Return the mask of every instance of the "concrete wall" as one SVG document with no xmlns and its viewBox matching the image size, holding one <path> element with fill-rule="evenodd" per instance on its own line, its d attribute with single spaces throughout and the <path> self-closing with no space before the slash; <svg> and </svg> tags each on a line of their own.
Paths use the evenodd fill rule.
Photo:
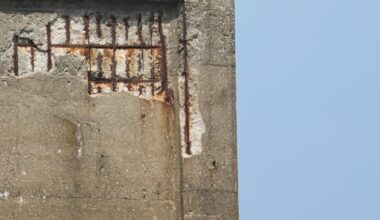
<svg viewBox="0 0 380 220">
<path fill-rule="evenodd" d="M 183 160 L 183 189 L 184 213 L 185 219 L 237 219 L 238 214 L 237 203 L 237 168 L 236 143 L 235 96 L 235 54 L 234 31 L 234 2 L 230 0 L 204 0 L 194 1 L 186 1 L 187 26 L 189 43 L 189 57 L 190 75 L 194 81 L 193 85 L 198 105 L 206 127 L 202 140 L 202 154 Z"/>
<path fill-rule="evenodd" d="M 143 1 L 55 1 L 35 0 L 31 1 L 1 1 L 0 6 L 1 31 L 0 39 L 0 219 L 176 219 L 200 220 L 207 219 L 238 219 L 235 99 L 234 6 L 232 0 Z"/>
</svg>

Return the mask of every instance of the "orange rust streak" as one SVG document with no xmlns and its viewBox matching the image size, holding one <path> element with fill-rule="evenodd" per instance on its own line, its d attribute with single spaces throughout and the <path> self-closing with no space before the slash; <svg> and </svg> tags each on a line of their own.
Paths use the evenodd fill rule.
<svg viewBox="0 0 380 220">
<path fill-rule="evenodd" d="M 104 57 L 109 58 L 113 57 L 112 56 L 112 50 L 110 49 L 105 49 L 104 52 Z"/>
</svg>

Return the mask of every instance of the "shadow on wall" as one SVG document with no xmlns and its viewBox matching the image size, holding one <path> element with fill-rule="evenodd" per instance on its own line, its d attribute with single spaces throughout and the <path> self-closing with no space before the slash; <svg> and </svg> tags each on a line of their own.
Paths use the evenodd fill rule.
<svg viewBox="0 0 380 220">
<path fill-rule="evenodd" d="M 1 0 L 0 5 L 1 9 L 16 10 L 14 9 L 21 10 L 30 11 L 34 11 L 38 9 L 40 11 L 49 11 L 53 10 L 55 11 L 59 10 L 76 9 L 86 9 L 90 8 L 95 9 L 114 9 L 120 10 L 120 8 L 125 9 L 129 7 L 133 4 L 133 6 L 139 6 L 145 8 L 151 6 L 159 7 L 165 5 L 177 5 L 179 2 L 179 0 L 57 0 L 53 1 L 49 0 L 22 0 L 18 1 L 10 0 Z"/>
</svg>

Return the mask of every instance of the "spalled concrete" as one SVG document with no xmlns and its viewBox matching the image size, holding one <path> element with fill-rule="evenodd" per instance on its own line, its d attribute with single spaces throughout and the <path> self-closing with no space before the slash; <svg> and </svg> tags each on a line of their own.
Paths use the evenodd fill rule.
<svg viewBox="0 0 380 220">
<path fill-rule="evenodd" d="M 238 219 L 235 100 L 234 6 L 232 0 L 186 0 L 182 2 L 174 0 L 125 1 L 115 0 L 68 1 L 62 0 L 52 2 L 43 0 L 21 1 L 4 0 L 0 4 L 0 18 L 2 22 L 0 39 L 0 219 L 137 219 L 169 220 Z"/>
</svg>

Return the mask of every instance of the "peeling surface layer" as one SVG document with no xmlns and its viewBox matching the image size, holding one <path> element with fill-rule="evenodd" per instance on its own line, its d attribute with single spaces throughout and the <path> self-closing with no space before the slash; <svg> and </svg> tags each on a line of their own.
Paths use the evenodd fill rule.
<svg viewBox="0 0 380 220">
<path fill-rule="evenodd" d="M 180 25 L 182 30 L 180 38 L 181 46 L 181 55 L 183 56 L 182 63 L 182 72 L 178 79 L 180 94 L 179 93 L 180 101 L 180 124 L 182 128 L 182 137 L 181 141 L 182 149 L 182 155 L 185 159 L 202 153 L 202 136 L 205 132 L 206 128 L 200 111 L 198 102 L 199 92 L 198 84 L 200 72 L 195 65 L 190 67 L 190 60 L 189 48 L 191 41 L 188 36 L 190 31 L 201 34 L 198 30 L 192 30 L 188 28 L 187 13 L 186 7 L 187 3 L 183 0 L 182 4 Z"/>
<path fill-rule="evenodd" d="M 13 65 L 10 70 L 16 76 L 26 76 L 36 72 L 46 72 L 56 69 L 61 59 L 68 56 L 81 61 L 86 67 L 87 73 L 83 78 L 88 81 L 88 91 L 91 95 L 114 92 L 123 92 L 149 99 L 159 100 L 164 102 L 171 99 L 168 86 L 165 34 L 163 29 L 162 14 L 152 12 L 143 14 L 137 13 L 122 16 L 118 20 L 117 16 L 97 13 L 89 15 L 75 16 L 64 15 L 56 18 L 46 24 L 45 37 L 46 41 L 38 45 L 34 39 L 35 33 L 25 34 L 13 34 Z"/>
</svg>

